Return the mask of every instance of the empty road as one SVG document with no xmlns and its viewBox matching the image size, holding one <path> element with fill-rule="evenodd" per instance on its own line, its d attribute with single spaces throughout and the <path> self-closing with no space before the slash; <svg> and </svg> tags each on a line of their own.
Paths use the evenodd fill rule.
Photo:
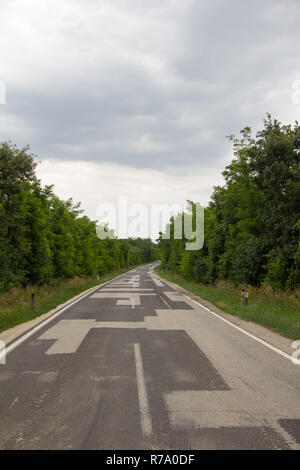
<svg viewBox="0 0 300 470">
<path fill-rule="evenodd" d="M 0 449 L 300 449 L 300 366 L 241 332 L 175 290 L 153 273 L 151 266 L 147 265 L 131 271 L 95 289 L 33 332 L 7 355 L 6 365 L 0 365 Z"/>
</svg>

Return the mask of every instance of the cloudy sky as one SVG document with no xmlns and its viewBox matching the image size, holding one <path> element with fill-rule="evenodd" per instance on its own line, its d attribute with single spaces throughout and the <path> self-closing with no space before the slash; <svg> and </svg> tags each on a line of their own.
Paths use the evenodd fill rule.
<svg viewBox="0 0 300 470">
<path fill-rule="evenodd" d="M 0 106 L 0 124 L 1 140 L 11 140 L 20 147 L 29 144 L 41 162 L 37 171 L 44 184 L 55 184 L 55 191 L 61 197 L 78 199 L 90 217 L 95 219 L 98 205 L 104 202 L 116 201 L 119 194 L 128 196 L 130 201 L 139 203 L 180 202 L 189 198 L 207 205 L 214 185 L 222 183 L 221 172 L 232 157 L 231 147 L 225 136 L 249 125 L 257 131 L 267 111 L 285 123 L 300 119 L 300 105 L 292 98 L 296 81 L 300 79 L 300 0 L 252 0 L 246 3 L 238 0 L 0 0 L 0 79 L 6 83 L 6 104 Z"/>
</svg>

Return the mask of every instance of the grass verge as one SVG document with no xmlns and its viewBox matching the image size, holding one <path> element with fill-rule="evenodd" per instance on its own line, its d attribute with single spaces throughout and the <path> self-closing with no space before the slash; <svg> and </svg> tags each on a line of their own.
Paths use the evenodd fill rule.
<svg viewBox="0 0 300 470">
<path fill-rule="evenodd" d="M 53 309 L 86 290 L 111 279 L 133 268 L 123 269 L 100 276 L 98 281 L 95 277 L 83 278 L 77 278 L 65 280 L 57 280 L 49 285 L 39 286 L 28 286 L 25 288 L 14 288 L 0 296 L 0 332 L 17 325 L 33 319 Z M 35 310 L 31 309 L 31 294 L 36 293 Z"/>
<path fill-rule="evenodd" d="M 270 286 L 264 286 L 260 288 L 256 288 L 251 286 L 244 286 L 249 292 L 249 303 L 248 307 L 241 307 L 240 289 L 229 282 L 221 281 L 214 286 L 203 285 L 195 281 L 187 280 L 181 276 L 158 267 L 154 269 L 159 275 L 167 280 L 180 286 L 198 296 L 213 303 L 217 307 L 230 314 L 241 318 L 245 320 L 254 322 L 270 329 L 288 338 L 295 339 L 300 339 L 300 295 L 299 291 L 291 293 L 280 291 L 274 291 Z"/>
</svg>

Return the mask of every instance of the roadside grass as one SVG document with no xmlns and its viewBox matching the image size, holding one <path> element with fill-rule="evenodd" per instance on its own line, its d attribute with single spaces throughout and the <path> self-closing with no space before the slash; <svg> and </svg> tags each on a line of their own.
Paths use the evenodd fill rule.
<svg viewBox="0 0 300 470">
<path fill-rule="evenodd" d="M 215 285 L 204 285 L 190 280 L 186 280 L 181 276 L 157 267 L 155 270 L 159 275 L 169 281 L 178 285 L 200 297 L 211 302 L 217 307 L 230 314 L 241 318 L 245 320 L 254 322 L 270 329 L 286 337 L 293 339 L 300 339 L 300 290 L 292 292 L 286 292 L 278 290 L 274 290 L 269 286 L 264 286 L 257 288 L 250 286 L 242 286 L 238 287 L 227 281 L 220 281 Z M 245 288 L 249 293 L 249 305 L 246 307 L 241 307 L 241 298 L 240 296 L 241 288 Z"/>
<path fill-rule="evenodd" d="M 50 285 L 36 286 L 28 286 L 25 288 L 14 288 L 0 296 L 0 332 L 17 325 L 33 319 L 55 308 L 59 305 L 74 297 L 84 291 L 106 281 L 110 280 L 123 273 L 134 268 L 134 267 L 126 269 L 122 269 L 100 276 L 98 281 L 95 277 L 82 278 L 78 277 L 72 279 L 62 280 L 54 280 Z M 31 294 L 35 293 L 35 307 L 32 311 L 31 304 Z"/>
</svg>

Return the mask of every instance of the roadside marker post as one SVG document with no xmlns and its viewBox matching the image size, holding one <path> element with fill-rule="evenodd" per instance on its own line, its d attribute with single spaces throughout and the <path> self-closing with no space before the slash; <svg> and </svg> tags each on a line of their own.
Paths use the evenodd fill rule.
<svg viewBox="0 0 300 470">
<path fill-rule="evenodd" d="M 31 307 L 33 311 L 35 308 L 35 293 L 32 293 L 31 298 Z"/>
<path fill-rule="evenodd" d="M 241 291 L 241 307 L 249 306 L 248 305 L 248 292 L 243 289 Z"/>
</svg>

